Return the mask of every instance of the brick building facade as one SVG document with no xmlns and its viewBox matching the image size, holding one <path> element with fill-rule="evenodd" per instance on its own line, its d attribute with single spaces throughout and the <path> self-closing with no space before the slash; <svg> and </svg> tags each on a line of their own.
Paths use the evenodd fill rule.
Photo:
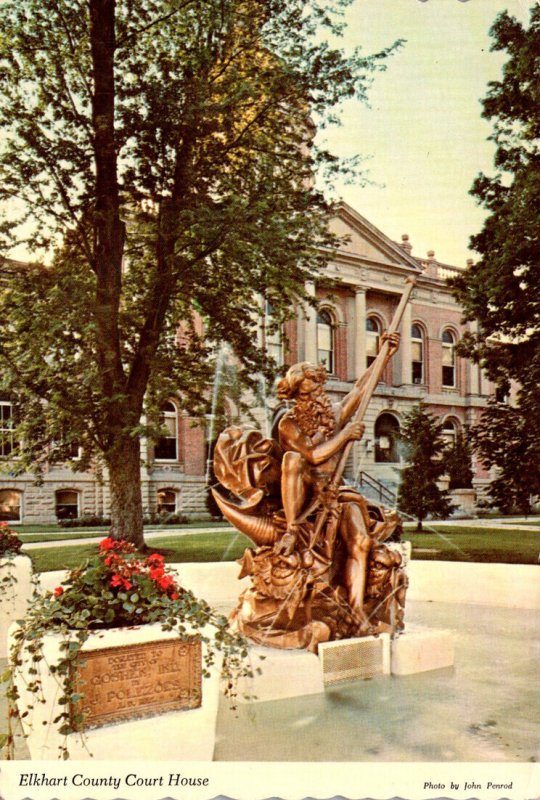
<svg viewBox="0 0 540 800">
<path fill-rule="evenodd" d="M 407 236 L 396 244 L 350 207 L 342 203 L 332 224 L 334 231 L 349 238 L 330 263 L 326 275 L 336 280 L 331 296 L 325 295 L 315 284 L 307 287 L 321 302 L 319 313 L 299 311 L 297 318 L 287 324 L 282 340 L 276 334 L 267 342 L 285 365 L 299 361 L 326 362 L 329 371 L 328 392 L 336 399 L 344 395 L 376 354 L 379 338 L 390 322 L 408 276 L 416 275 L 417 283 L 401 324 L 402 344 L 377 387 L 364 420 L 366 429 L 363 439 L 354 445 L 346 474 L 353 479 L 365 473 L 395 491 L 399 484 L 403 455 L 398 435 L 404 415 L 420 401 L 444 423 L 445 435 L 450 441 L 461 427 L 476 423 L 493 388 L 477 366 L 455 355 L 455 345 L 470 326 L 461 324 L 461 311 L 445 282 L 457 268 L 438 263 L 431 252 L 424 260 L 414 256 Z M 172 397 L 162 410 L 162 419 L 168 434 L 155 444 L 141 442 L 143 507 L 149 512 L 176 511 L 191 515 L 205 515 L 207 432 L 199 421 L 186 418 Z M 108 515 L 109 501 L 106 477 L 93 471 L 78 473 L 65 466 L 52 466 L 45 472 L 43 485 L 35 486 L 30 476 L 0 475 L 0 517 L 15 522 L 51 522 L 62 516 Z M 0 401 L 4 459 L 9 456 L 9 402 Z M 267 405 L 254 411 L 263 430 L 268 426 L 274 406 L 270 391 Z M 490 478 L 479 464 L 474 464 L 476 487 L 481 490 Z M 264 308 L 261 312 L 261 342 L 264 336 Z"/>
</svg>

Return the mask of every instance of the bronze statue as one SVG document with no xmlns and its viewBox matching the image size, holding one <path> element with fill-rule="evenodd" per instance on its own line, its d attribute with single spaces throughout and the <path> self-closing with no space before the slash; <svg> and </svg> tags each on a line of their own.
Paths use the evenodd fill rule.
<svg viewBox="0 0 540 800">
<path fill-rule="evenodd" d="M 259 431 L 230 427 L 219 436 L 214 453 L 214 472 L 229 496 L 214 488 L 214 496 L 225 517 L 258 546 L 245 550 L 240 578 L 250 574 L 252 586 L 243 593 L 231 618 L 231 624 L 255 641 L 269 646 L 307 648 L 315 652 L 318 642 L 402 630 L 406 583 L 400 550 L 382 542 L 399 538 L 400 522 L 398 515 L 368 501 L 350 486 L 342 485 L 342 476 L 350 445 L 361 438 L 365 427 L 361 420 L 378 379 L 399 345 L 397 328 L 412 286 L 405 293 L 389 331 L 383 337 L 379 356 L 342 401 L 333 405 L 324 390 L 326 368 L 305 362 L 293 365 L 278 385 L 278 398 L 288 405 L 279 418 L 275 438 L 264 438 Z"/>
</svg>

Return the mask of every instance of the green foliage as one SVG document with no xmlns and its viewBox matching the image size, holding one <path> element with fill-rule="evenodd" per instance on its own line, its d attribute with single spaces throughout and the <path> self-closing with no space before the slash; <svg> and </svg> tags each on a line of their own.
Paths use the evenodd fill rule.
<svg viewBox="0 0 540 800">
<path fill-rule="evenodd" d="M 464 307 L 467 319 L 476 319 L 480 322 L 478 335 L 465 337 L 460 351 L 478 361 L 503 391 L 508 392 L 512 381 L 518 381 L 517 407 L 507 412 L 493 404 L 487 411 L 475 440 L 481 458 L 502 470 L 501 478 L 492 488 L 492 494 L 500 508 L 509 508 L 515 502 L 524 507 L 528 484 L 530 494 L 538 493 L 538 453 L 540 449 L 540 397 L 538 390 L 540 375 L 540 220 L 537 210 L 540 206 L 540 9 L 536 3 L 530 10 L 530 25 L 526 27 L 505 12 L 498 16 L 491 30 L 493 41 L 492 49 L 506 52 L 508 56 L 501 80 L 490 83 L 487 96 L 483 102 L 483 116 L 494 124 L 491 138 L 496 144 L 495 166 L 498 172 L 492 177 L 478 175 L 471 192 L 489 212 L 481 232 L 472 238 L 471 245 L 480 255 L 478 262 L 452 283 L 458 302 Z M 490 426 L 504 436 L 499 447 L 489 431 Z M 505 481 L 509 487 L 508 500 L 503 498 Z M 521 445 L 515 442 L 515 436 L 524 437 Z"/>
<path fill-rule="evenodd" d="M 493 401 L 489 405 L 480 422 L 472 431 L 472 439 L 479 456 L 488 468 L 497 467 L 498 476 L 490 483 L 489 492 L 493 504 L 503 513 L 530 513 L 533 497 L 540 495 L 540 462 L 538 456 L 538 443 L 540 439 L 539 420 L 523 412 L 523 407 L 515 408 L 507 404 Z"/>
<path fill-rule="evenodd" d="M 445 456 L 445 469 L 449 479 L 449 490 L 472 487 L 473 472 L 471 464 L 471 459 L 472 453 L 467 434 L 461 429 L 457 431 L 455 440 L 453 445 L 447 452 Z"/>
<path fill-rule="evenodd" d="M 21 548 L 23 543 L 19 538 L 16 532 L 10 528 L 6 522 L 0 522 L 0 557 L 11 557 L 18 554 Z"/>
<path fill-rule="evenodd" d="M 154 553 L 142 558 L 130 543 L 109 538 L 101 541 L 98 551 L 84 565 L 74 568 L 60 587 L 44 595 L 35 594 L 32 604 L 16 630 L 10 656 L 12 667 L 9 677 L 21 673 L 24 666 L 32 677 L 25 687 L 39 702 L 43 701 L 39 664 L 43 658 L 43 639 L 46 634 L 55 633 L 61 636 L 62 659 L 49 667 L 59 682 L 61 694 L 59 701 L 64 710 L 52 721 L 64 737 L 75 731 L 84 731 L 84 716 L 79 704 L 84 698 L 84 691 L 78 686 L 76 669 L 84 644 L 93 630 L 160 623 L 163 630 L 176 630 L 180 639 L 198 637 L 208 643 L 204 666 L 208 669 L 214 661 L 217 651 L 223 652 L 226 693 L 234 702 L 237 677 L 253 674 L 245 661 L 246 643 L 242 637 L 231 632 L 226 618 L 213 610 L 208 604 L 180 586 L 176 576 L 166 569 L 162 555 Z M 15 684 L 11 681 L 8 690 L 8 697 L 13 704 L 19 699 Z M 64 738 L 61 750 L 63 759 L 69 757 L 68 740 Z M 208 628 L 213 629 L 212 639 L 208 639 Z M 29 716 L 31 705 L 22 715 Z"/>
<path fill-rule="evenodd" d="M 240 381 L 250 383 L 257 372 L 272 370 L 257 345 L 256 294 L 266 296 L 280 322 L 294 314 L 295 303 L 307 300 L 304 282 L 320 274 L 336 242 L 326 226 L 331 210 L 312 177 L 317 174 L 330 178 L 344 168 L 331 154 L 314 146 L 311 114 L 322 128 L 333 116 L 341 100 L 355 96 L 364 101 L 369 83 L 393 47 L 369 57 L 355 51 L 350 57 L 324 43 L 324 30 L 339 34 L 344 0 L 322 4 L 317 0 L 117 0 L 7 0 L 0 5 L 0 122 L 2 134 L 0 197 L 9 215 L 0 228 L 1 252 L 22 241 L 47 265 L 5 270 L 6 289 L 0 297 L 0 360 L 4 392 L 16 400 L 16 420 L 21 442 L 19 468 L 33 467 L 38 474 L 45 461 L 65 460 L 75 445 L 83 448 L 83 458 L 72 465 L 83 470 L 96 455 L 105 462 L 111 479 L 113 533 L 142 542 L 142 504 L 135 491 L 140 456 L 132 441 L 142 435 L 159 436 L 159 407 L 164 399 L 177 394 L 191 414 L 208 412 L 207 385 L 213 373 L 214 343 L 228 341 L 236 354 Z"/>
<path fill-rule="evenodd" d="M 398 505 L 401 510 L 417 518 L 418 522 L 418 530 L 422 530 L 422 521 L 429 515 L 435 518 L 447 517 L 453 508 L 447 492 L 438 487 L 437 482 L 446 471 L 444 459 L 445 443 L 442 435 L 443 425 L 437 421 L 435 417 L 418 405 L 405 417 L 401 432 L 401 437 L 407 448 L 407 465 L 404 469 L 398 495 Z"/>
</svg>

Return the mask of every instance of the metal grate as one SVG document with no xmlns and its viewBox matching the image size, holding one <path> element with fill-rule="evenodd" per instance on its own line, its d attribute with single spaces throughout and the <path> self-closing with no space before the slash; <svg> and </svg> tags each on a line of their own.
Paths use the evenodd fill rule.
<svg viewBox="0 0 540 800">
<path fill-rule="evenodd" d="M 367 638 L 359 639 L 354 641 L 334 642 L 319 645 L 319 655 L 321 663 L 324 684 L 328 685 L 344 681 L 368 679 L 379 675 L 388 673 L 388 642 L 386 638 Z"/>
</svg>

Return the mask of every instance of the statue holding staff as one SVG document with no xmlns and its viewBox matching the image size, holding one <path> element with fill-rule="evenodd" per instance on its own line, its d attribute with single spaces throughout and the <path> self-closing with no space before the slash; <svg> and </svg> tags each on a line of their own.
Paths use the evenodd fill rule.
<svg viewBox="0 0 540 800">
<path fill-rule="evenodd" d="M 360 440 L 364 431 L 363 418 L 371 396 L 387 364 L 399 347 L 398 327 L 414 283 L 409 281 L 388 331 L 383 335 L 379 355 L 340 403 L 332 404 L 324 389 L 326 368 L 305 362 L 292 365 L 278 385 L 278 399 L 293 405 L 279 417 L 276 439 L 265 439 L 260 432 L 232 426 L 220 435 L 214 453 L 214 471 L 221 485 L 229 491 L 229 498 L 216 488 L 212 492 L 225 517 L 258 546 L 245 550 L 240 577 L 251 575 L 252 585 L 241 597 L 232 618 L 233 625 L 257 642 L 279 647 L 304 647 L 316 651 L 317 642 L 396 630 L 396 619 L 403 626 L 403 607 L 407 577 L 399 574 L 403 558 L 386 544 L 401 526 L 398 515 L 368 501 L 354 489 L 341 483 L 351 443 Z M 388 570 L 388 581 L 381 571 Z M 370 563 L 374 571 L 370 581 Z"/>
</svg>

